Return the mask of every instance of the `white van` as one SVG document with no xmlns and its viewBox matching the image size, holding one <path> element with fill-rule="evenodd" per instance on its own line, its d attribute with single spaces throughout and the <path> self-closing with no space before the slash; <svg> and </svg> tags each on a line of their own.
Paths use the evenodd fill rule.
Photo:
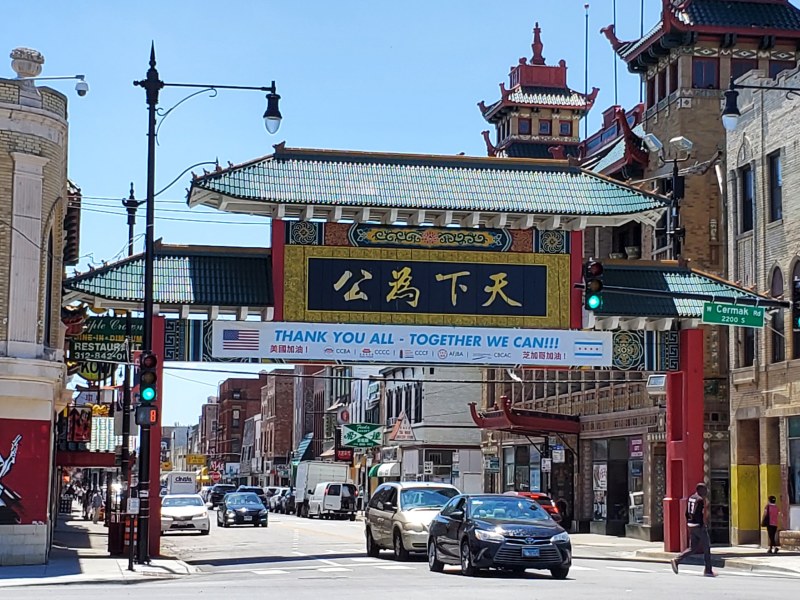
<svg viewBox="0 0 800 600">
<path fill-rule="evenodd" d="M 354 484 L 338 482 L 322 482 L 317 484 L 316 488 L 308 500 L 308 516 L 322 518 L 348 518 L 353 522 L 355 519 L 357 490 Z"/>
</svg>

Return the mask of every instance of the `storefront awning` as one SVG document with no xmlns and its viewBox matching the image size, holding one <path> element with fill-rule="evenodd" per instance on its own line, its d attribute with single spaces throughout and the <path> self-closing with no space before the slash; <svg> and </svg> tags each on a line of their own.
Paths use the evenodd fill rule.
<svg viewBox="0 0 800 600">
<path fill-rule="evenodd" d="M 497 405 L 486 411 L 479 412 L 475 403 L 470 403 L 470 411 L 473 420 L 479 428 L 503 431 L 523 435 L 576 434 L 580 434 L 580 422 L 578 416 L 544 412 L 512 407 L 510 400 L 505 398 Z"/>
<path fill-rule="evenodd" d="M 369 478 L 378 477 L 378 473 L 379 467 L 382 465 L 378 464 L 374 464 L 369 470 L 368 472 L 368 476 Z"/>
<path fill-rule="evenodd" d="M 308 453 L 311 443 L 313 439 L 313 432 L 305 435 L 298 445 L 297 449 L 295 451 L 294 456 L 292 460 L 292 465 L 295 466 L 307 458 L 306 455 Z"/>
<path fill-rule="evenodd" d="M 389 463 L 383 463 L 378 466 L 377 477 L 400 477 L 400 462 L 391 462 Z"/>
</svg>

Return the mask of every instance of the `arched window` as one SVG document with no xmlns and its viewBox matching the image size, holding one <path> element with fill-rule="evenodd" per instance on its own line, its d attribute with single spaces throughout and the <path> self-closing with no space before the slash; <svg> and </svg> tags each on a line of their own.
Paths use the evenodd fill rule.
<svg viewBox="0 0 800 600">
<path fill-rule="evenodd" d="M 800 331 L 796 330 L 794 321 L 792 324 L 792 358 L 796 359 L 800 357 Z M 795 282 L 800 280 L 800 261 L 798 261 L 793 268 L 792 279 L 790 282 L 791 290 L 794 290 Z M 792 319 L 796 318 L 797 314 L 793 309 L 792 314 Z"/>
<path fill-rule="evenodd" d="M 771 325 L 772 329 L 771 333 L 772 347 L 771 357 L 773 363 L 786 361 L 786 341 L 785 330 L 784 309 L 780 308 L 774 312 L 771 321 Z M 779 298 L 785 295 L 784 283 L 784 279 L 780 269 L 776 268 L 773 273 L 770 290 L 771 294 L 774 298 Z"/>
</svg>

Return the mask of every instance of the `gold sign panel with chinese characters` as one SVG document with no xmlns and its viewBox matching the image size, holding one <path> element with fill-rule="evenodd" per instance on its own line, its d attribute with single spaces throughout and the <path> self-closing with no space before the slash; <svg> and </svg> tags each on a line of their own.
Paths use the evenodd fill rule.
<svg viewBox="0 0 800 600">
<path fill-rule="evenodd" d="M 408 324 L 569 329 L 570 297 L 570 258 L 568 254 L 515 253 L 290 245 L 285 247 L 284 282 L 284 317 L 285 321 L 346 323 Z"/>
</svg>

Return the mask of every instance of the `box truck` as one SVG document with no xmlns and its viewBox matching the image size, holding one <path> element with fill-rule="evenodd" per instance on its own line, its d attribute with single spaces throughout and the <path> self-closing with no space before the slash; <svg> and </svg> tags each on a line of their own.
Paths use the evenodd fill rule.
<svg viewBox="0 0 800 600">
<path fill-rule="evenodd" d="M 325 482 L 336 482 L 345 483 L 349 482 L 349 465 L 345 463 L 336 463 L 316 461 L 303 461 L 298 463 L 295 482 L 295 496 L 296 508 L 298 516 L 308 518 L 309 500 L 317 488 L 318 484 Z"/>
</svg>

